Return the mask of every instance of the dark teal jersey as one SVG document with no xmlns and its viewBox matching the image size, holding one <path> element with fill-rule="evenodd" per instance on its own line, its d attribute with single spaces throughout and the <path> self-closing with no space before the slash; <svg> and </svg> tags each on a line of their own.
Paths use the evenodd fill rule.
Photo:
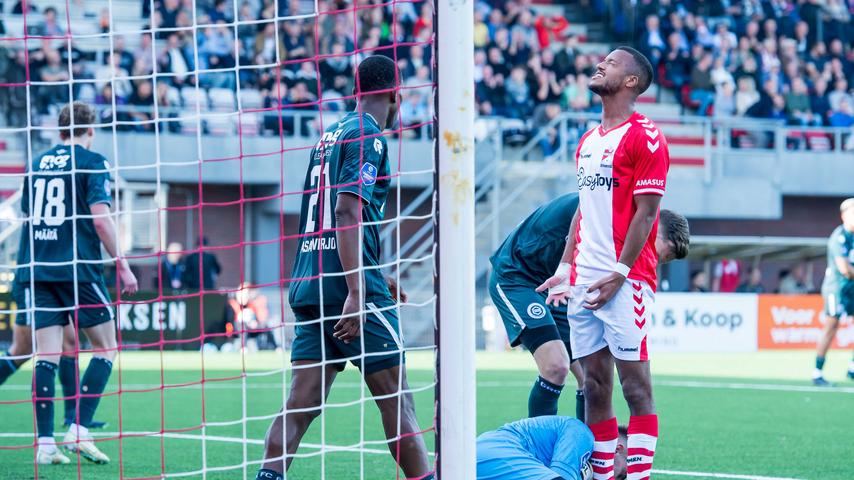
<svg viewBox="0 0 854 480">
<path fill-rule="evenodd" d="M 338 195 L 344 193 L 357 195 L 363 200 L 362 217 L 362 245 L 366 300 L 390 296 L 384 277 L 378 268 L 380 257 L 379 223 L 382 219 L 390 184 L 390 171 L 386 138 L 379 136 L 382 130 L 372 115 L 351 112 L 340 121 L 327 128 L 320 140 L 312 150 L 304 187 L 300 219 L 299 238 L 289 294 L 290 306 L 339 305 L 344 303 L 348 290 L 340 261 L 337 247 L 335 211 Z"/>
<path fill-rule="evenodd" d="M 90 205 L 111 203 L 109 164 L 103 156 L 78 145 L 74 146 L 58 145 L 34 158 L 27 170 L 32 173 L 24 181 L 21 208 L 25 221 L 22 226 L 17 262 L 19 267 L 15 279 L 20 282 L 30 282 L 31 243 L 33 253 L 34 281 L 63 282 L 69 281 L 90 282 L 102 281 L 103 276 L 103 266 L 97 262 L 101 260 L 101 243 L 95 229 L 90 210 Z M 77 274 L 75 279 L 74 270 L 75 263 Z"/>
<path fill-rule="evenodd" d="M 539 285 L 553 275 L 561 260 L 572 219 L 579 205 L 579 197 L 577 193 L 571 193 L 559 197 L 540 207 L 514 229 L 490 259 L 496 274 L 510 283 Z"/>
<path fill-rule="evenodd" d="M 846 259 L 848 263 L 854 266 L 854 234 L 845 229 L 843 225 L 839 225 L 833 232 L 828 239 L 827 250 L 827 268 L 822 288 L 826 292 L 839 292 L 853 281 L 848 279 L 840 273 L 836 265 L 836 258 L 842 257 Z"/>
</svg>

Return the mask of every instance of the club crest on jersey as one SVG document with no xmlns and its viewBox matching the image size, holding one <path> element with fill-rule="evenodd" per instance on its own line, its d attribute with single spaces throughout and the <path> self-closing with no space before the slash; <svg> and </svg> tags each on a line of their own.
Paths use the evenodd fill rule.
<svg viewBox="0 0 854 480">
<path fill-rule="evenodd" d="M 527 308 L 527 315 L 533 319 L 539 319 L 543 318 L 546 314 L 545 308 L 541 305 L 537 303 L 531 303 Z"/>
<path fill-rule="evenodd" d="M 364 185 L 373 185 L 376 183 L 377 175 L 377 168 L 373 165 L 369 163 L 364 163 L 361 169 L 360 173 L 362 181 Z"/>
<path fill-rule="evenodd" d="M 605 149 L 603 153 L 602 157 L 600 161 L 600 166 L 607 168 L 613 168 L 613 156 L 615 149 L 611 149 Z"/>
</svg>

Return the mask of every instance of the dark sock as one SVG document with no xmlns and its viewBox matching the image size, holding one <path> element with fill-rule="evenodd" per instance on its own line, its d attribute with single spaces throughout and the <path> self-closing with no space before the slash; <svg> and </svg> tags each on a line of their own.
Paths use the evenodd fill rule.
<svg viewBox="0 0 854 480">
<path fill-rule="evenodd" d="M 815 363 L 815 368 L 818 370 L 823 370 L 823 368 L 825 361 L 825 357 L 818 357 L 817 355 Z"/>
<path fill-rule="evenodd" d="M 256 480 L 283 480 L 283 476 L 282 474 L 270 469 L 260 469 L 256 475 Z"/>
<path fill-rule="evenodd" d="M 582 422 L 585 422 L 585 399 L 583 390 L 576 390 L 576 418 Z"/>
<path fill-rule="evenodd" d="M 76 358 L 61 356 L 59 366 L 59 379 L 62 386 L 63 396 L 65 397 L 64 404 L 65 410 L 64 415 L 65 423 L 76 423 L 77 391 L 78 375 Z"/>
<path fill-rule="evenodd" d="M 51 362 L 40 360 L 36 362 L 34 374 L 35 378 L 34 385 L 35 391 L 33 396 L 37 398 L 36 409 L 37 432 L 39 437 L 53 437 L 54 431 L 54 406 L 53 399 L 55 395 L 55 380 L 57 365 Z"/>
<path fill-rule="evenodd" d="M 11 357 L 11 353 L 7 351 L 3 355 L 7 358 L 0 359 L 0 385 L 2 385 L 8 378 L 10 376 L 18 370 L 18 366 L 15 362 Z"/>
<path fill-rule="evenodd" d="M 538 376 L 530 392 L 528 406 L 529 417 L 533 417 L 547 415 L 556 415 L 558 410 L 558 402 L 563 386 L 554 384 Z"/>
<path fill-rule="evenodd" d="M 112 366 L 112 362 L 100 357 L 93 357 L 90 362 L 81 381 L 81 397 L 79 403 L 79 424 L 85 427 L 89 427 L 111 373 Z"/>
</svg>

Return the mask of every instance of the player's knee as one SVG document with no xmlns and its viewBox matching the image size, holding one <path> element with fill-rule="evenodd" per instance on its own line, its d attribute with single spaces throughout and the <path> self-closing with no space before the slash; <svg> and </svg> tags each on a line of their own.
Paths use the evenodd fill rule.
<svg viewBox="0 0 854 480">
<path fill-rule="evenodd" d="M 298 422 L 311 423 L 314 419 L 320 415 L 321 411 L 320 402 L 320 398 L 310 397 L 293 396 L 288 399 L 286 404 L 288 415 Z"/>
<path fill-rule="evenodd" d="M 631 409 L 636 409 L 647 410 L 652 408 L 652 389 L 650 383 L 644 379 L 624 378 L 622 381 L 622 389 L 625 400 Z"/>
<path fill-rule="evenodd" d="M 588 402 L 596 404 L 601 400 L 605 400 L 610 398 L 612 385 L 599 376 L 587 374 L 584 380 L 584 393 Z"/>
<path fill-rule="evenodd" d="M 566 358 L 553 358 L 548 360 L 542 368 L 541 375 L 550 382 L 559 385 L 563 385 L 569 373 L 570 369 L 569 360 Z"/>
<path fill-rule="evenodd" d="M 839 317 L 826 316 L 826 322 L 825 327 L 827 331 L 835 332 L 838 330 L 839 324 Z"/>
</svg>

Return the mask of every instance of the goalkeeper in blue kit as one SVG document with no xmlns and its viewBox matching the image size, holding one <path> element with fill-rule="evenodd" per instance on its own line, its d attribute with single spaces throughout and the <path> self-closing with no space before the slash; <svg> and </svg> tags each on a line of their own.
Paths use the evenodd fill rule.
<svg viewBox="0 0 854 480">
<path fill-rule="evenodd" d="M 589 462 L 593 451 L 594 437 L 590 429 L 577 419 L 561 416 L 542 416 L 520 420 L 505 425 L 496 430 L 483 433 L 477 440 L 477 480 L 589 480 L 592 476 L 592 468 Z M 614 479 L 626 479 L 626 456 L 627 432 L 621 427 L 614 462 Z"/>
</svg>

